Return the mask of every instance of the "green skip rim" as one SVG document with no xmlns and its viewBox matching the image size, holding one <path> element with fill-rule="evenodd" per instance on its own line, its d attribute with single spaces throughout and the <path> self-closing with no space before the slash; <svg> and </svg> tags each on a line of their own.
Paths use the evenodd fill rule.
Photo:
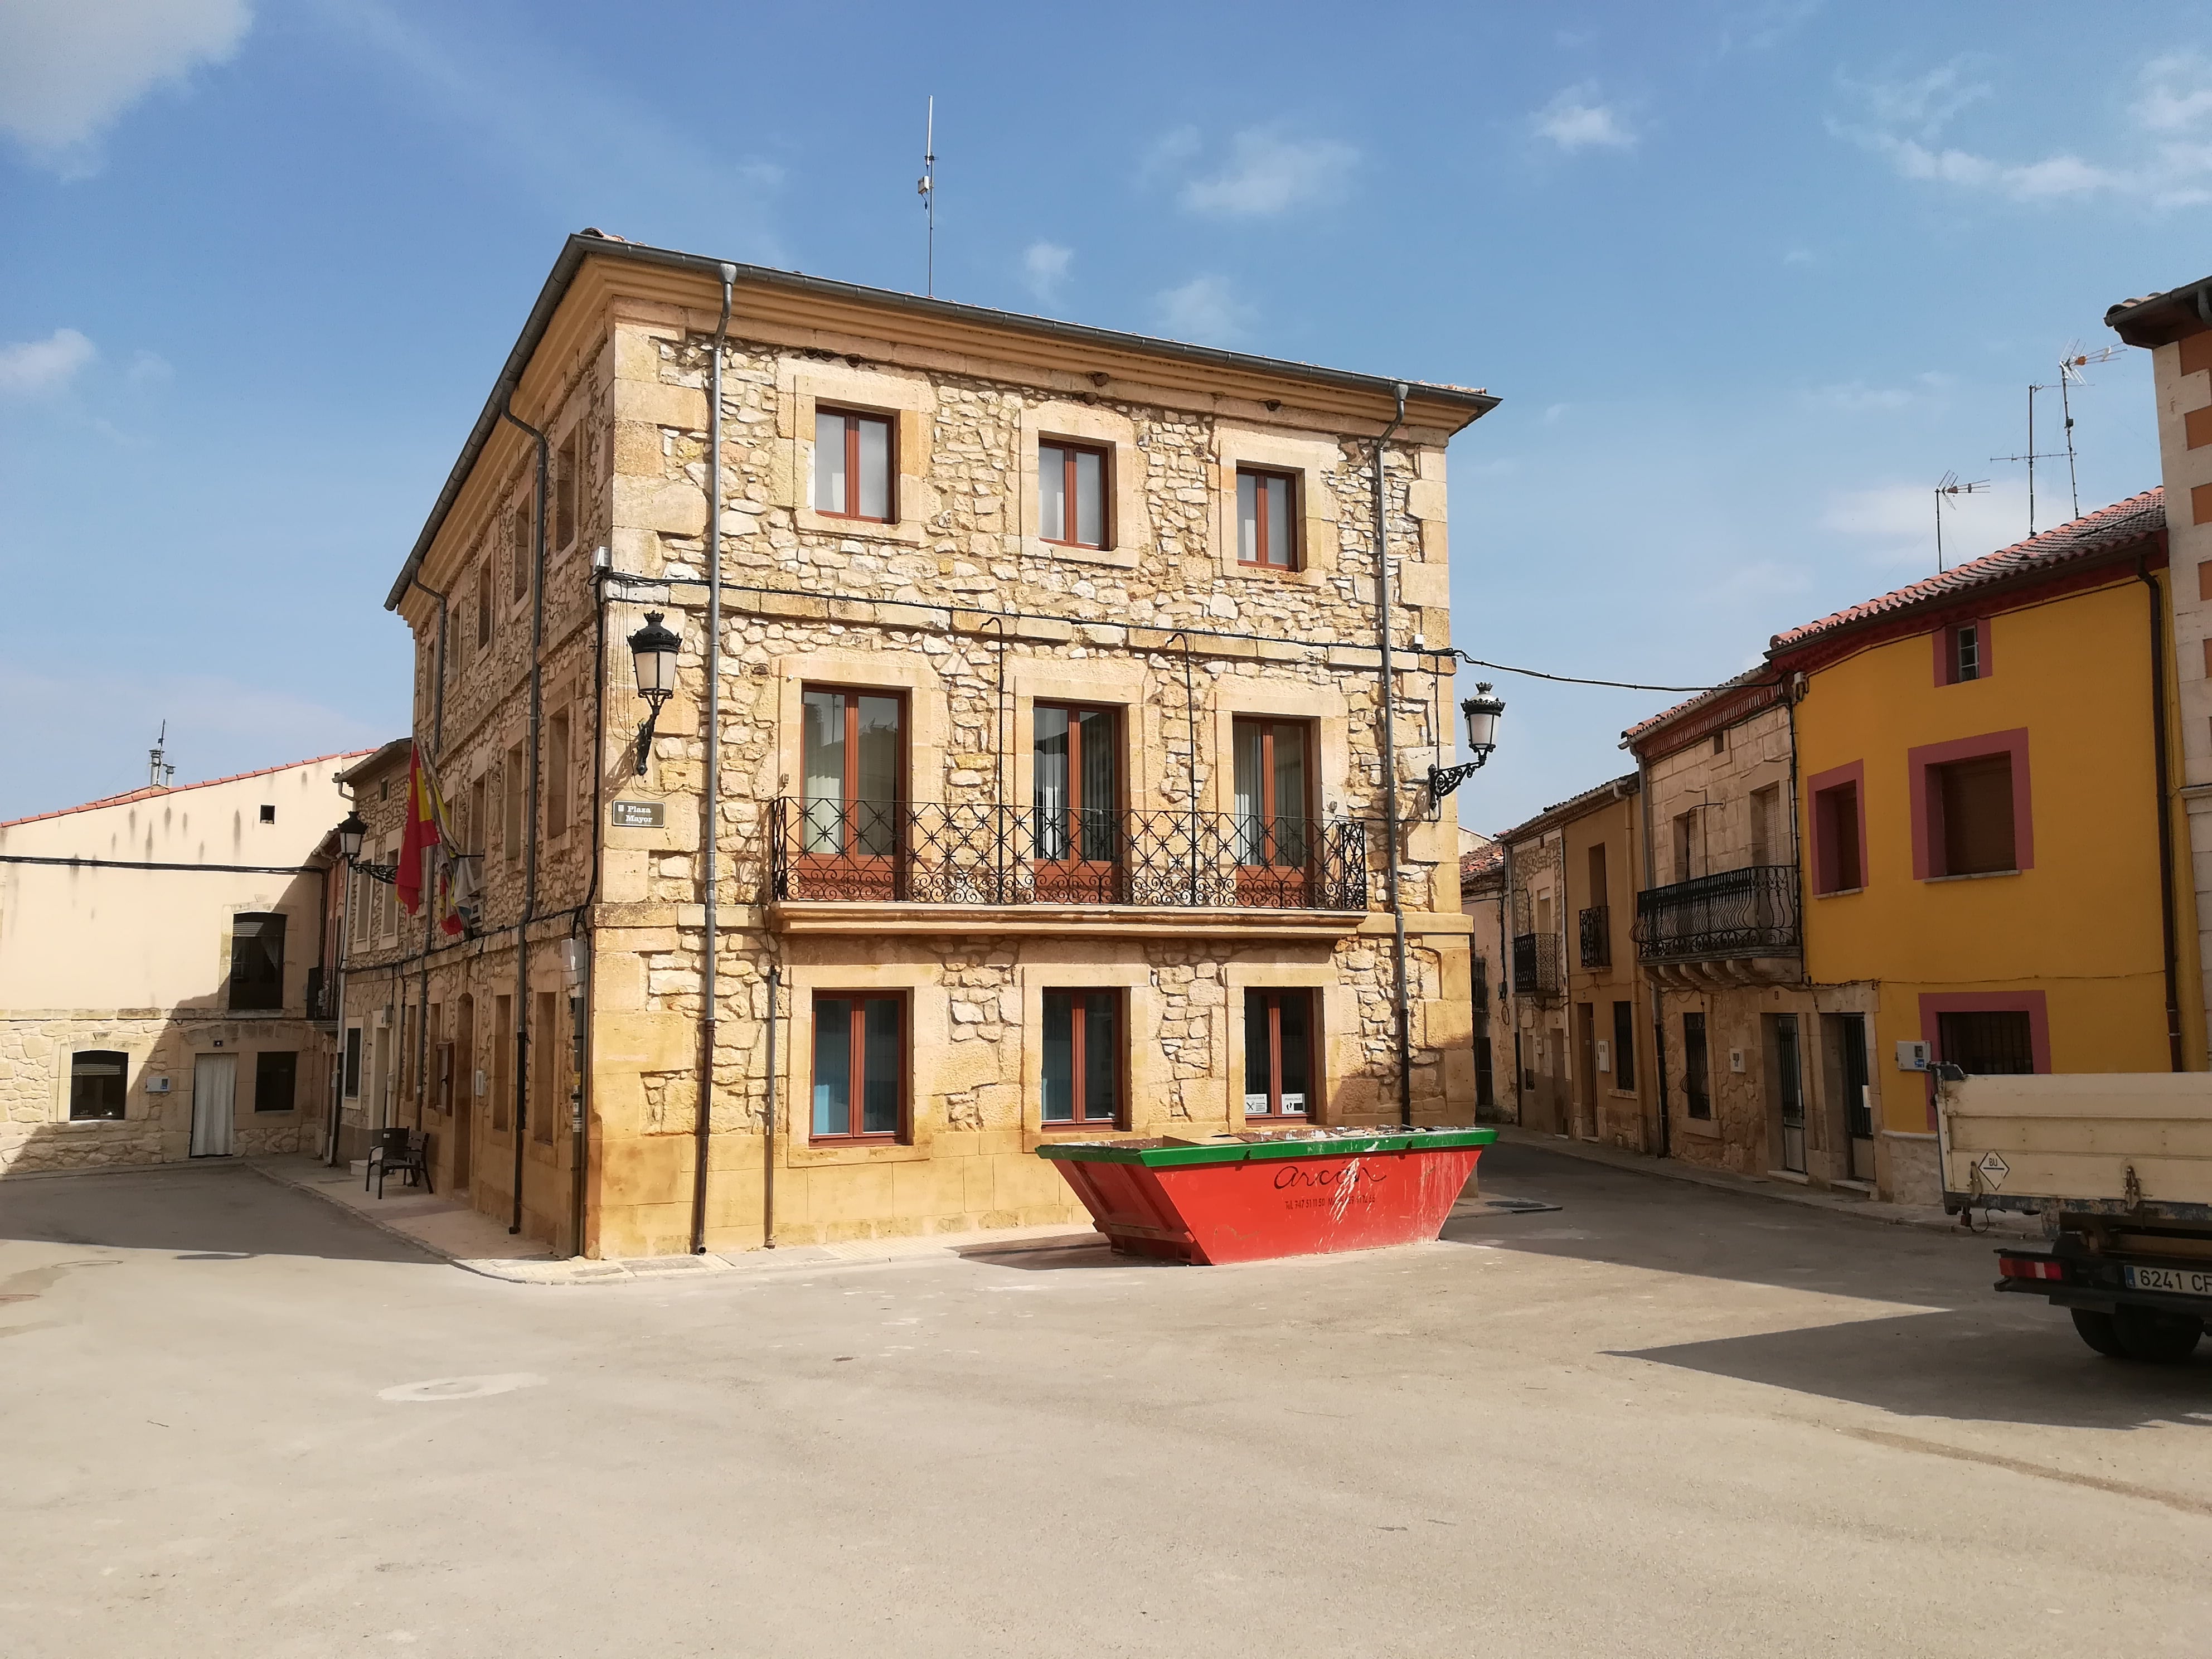
<svg viewBox="0 0 2212 1659">
<path fill-rule="evenodd" d="M 1490 1146 L 1498 1137 L 1492 1128 L 1459 1128 L 1422 1132 L 1381 1131 L 1370 1135 L 1290 1136 L 1261 1139 L 1190 1142 L 1168 1138 L 1046 1144 L 1036 1148 L 1037 1155 L 1049 1160 L 1140 1164 L 1151 1168 L 1233 1164 L 1249 1161 L 1334 1158 L 1376 1153 L 1455 1150 Z"/>
</svg>

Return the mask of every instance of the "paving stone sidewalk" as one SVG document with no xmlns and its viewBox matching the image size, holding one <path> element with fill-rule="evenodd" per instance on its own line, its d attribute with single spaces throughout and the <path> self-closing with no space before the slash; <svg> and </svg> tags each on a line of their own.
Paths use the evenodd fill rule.
<svg viewBox="0 0 2212 1659">
<path fill-rule="evenodd" d="M 382 1200 L 364 1187 L 362 1166 L 331 1168 L 312 1156 L 293 1154 L 241 1160 L 264 1177 L 322 1199 L 467 1271 L 509 1282 L 550 1285 L 574 1285 L 730 1273 L 807 1269 L 988 1249 L 1019 1250 L 1093 1247 L 1103 1243 L 1094 1230 L 1066 1224 L 856 1241 L 823 1245 L 789 1245 L 769 1250 L 604 1261 L 552 1255 L 540 1243 L 509 1235 L 504 1224 L 447 1196 L 387 1181 Z"/>
<path fill-rule="evenodd" d="M 1783 1181 L 1703 1169 L 1680 1162 L 1505 1125 L 1498 1126 L 1500 1143 L 1528 1146 L 1644 1175 L 1808 1206 L 1863 1219 L 1965 1236 L 1968 1231 L 1939 1206 L 1901 1205 Z M 1976 1212 L 1972 1231 L 1976 1235 L 2042 1240 L 2045 1237 L 2041 1218 L 2005 1212 Z"/>
</svg>

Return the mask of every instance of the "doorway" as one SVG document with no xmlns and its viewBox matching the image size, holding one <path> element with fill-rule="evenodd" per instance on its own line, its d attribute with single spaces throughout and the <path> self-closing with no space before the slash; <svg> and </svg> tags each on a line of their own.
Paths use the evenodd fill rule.
<svg viewBox="0 0 2212 1659">
<path fill-rule="evenodd" d="M 189 1153 L 191 1158 L 229 1156 L 232 1152 L 237 1061 L 235 1054 L 203 1054 L 195 1056 Z"/>
<path fill-rule="evenodd" d="M 1773 1069 L 1773 1081 L 1778 1112 L 1781 1169 L 1793 1174 L 1806 1174 L 1805 1091 L 1803 1086 L 1797 1016 L 1792 1015 L 1767 1016 Z"/>
<path fill-rule="evenodd" d="M 452 1119 L 449 1131 L 452 1142 L 452 1167 L 449 1176 L 449 1189 L 458 1196 L 470 1188 L 474 1114 L 479 1078 L 473 1029 L 473 996 L 465 994 L 458 1001 L 453 1046 Z"/>
<path fill-rule="evenodd" d="M 1875 1149 L 1865 1015 L 1829 1016 L 1834 1021 L 1849 1158 L 1850 1179 L 1869 1182 L 1875 1180 Z"/>
</svg>

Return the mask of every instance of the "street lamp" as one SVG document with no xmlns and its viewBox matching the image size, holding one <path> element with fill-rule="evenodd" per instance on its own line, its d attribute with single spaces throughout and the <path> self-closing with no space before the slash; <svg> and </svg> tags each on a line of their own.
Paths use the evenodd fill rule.
<svg viewBox="0 0 2212 1659">
<path fill-rule="evenodd" d="M 356 810 L 352 810 L 337 828 L 343 855 L 349 862 L 358 860 L 368 826 Z"/>
<path fill-rule="evenodd" d="M 1470 762 L 1446 769 L 1431 764 L 1427 774 L 1432 807 L 1438 805 L 1468 777 L 1485 765 L 1496 747 L 1497 726 L 1504 708 L 1504 702 L 1493 695 L 1491 683 L 1478 683 L 1477 696 L 1462 702 L 1468 746 L 1474 757 Z"/>
<path fill-rule="evenodd" d="M 634 773 L 641 776 L 646 773 L 650 745 L 659 711 L 675 689 L 678 659 L 681 641 L 678 635 L 661 625 L 665 613 L 649 611 L 643 627 L 628 637 L 628 643 L 633 653 L 637 692 L 649 703 L 650 712 L 639 728 Z"/>
</svg>

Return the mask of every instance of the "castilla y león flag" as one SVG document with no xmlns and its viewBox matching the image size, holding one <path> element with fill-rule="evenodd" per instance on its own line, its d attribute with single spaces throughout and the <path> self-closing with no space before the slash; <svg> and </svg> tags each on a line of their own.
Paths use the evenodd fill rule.
<svg viewBox="0 0 2212 1659">
<path fill-rule="evenodd" d="M 426 853 L 445 843 L 447 815 L 436 787 L 434 777 L 417 746 L 411 753 L 407 818 L 394 881 L 400 903 L 410 915 L 421 908 Z"/>
</svg>

